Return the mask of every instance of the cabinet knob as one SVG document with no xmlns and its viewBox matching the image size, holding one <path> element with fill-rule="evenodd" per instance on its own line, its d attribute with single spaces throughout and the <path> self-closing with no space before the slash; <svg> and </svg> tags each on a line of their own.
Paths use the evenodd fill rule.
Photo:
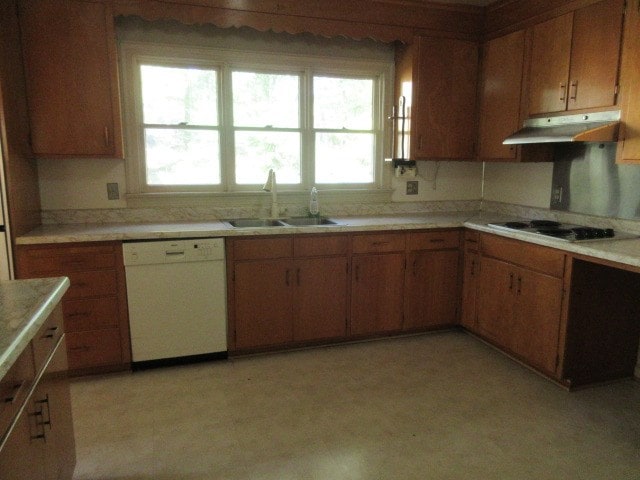
<svg viewBox="0 0 640 480">
<path fill-rule="evenodd" d="M 104 136 L 105 146 L 109 146 L 110 142 L 110 138 L 109 129 L 106 125 L 104 128 Z"/>
</svg>

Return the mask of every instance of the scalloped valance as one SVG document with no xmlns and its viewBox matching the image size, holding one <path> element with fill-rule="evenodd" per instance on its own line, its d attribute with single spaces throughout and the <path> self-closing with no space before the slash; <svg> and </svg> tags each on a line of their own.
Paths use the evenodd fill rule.
<svg viewBox="0 0 640 480">
<path fill-rule="evenodd" d="M 440 4 L 411 0 L 111 0 L 114 16 L 127 16 L 134 15 L 150 21 L 163 20 L 174 20 L 187 25 L 211 24 L 222 28 L 237 27 L 249 27 L 259 31 L 285 32 L 291 34 L 307 33 L 327 37 L 346 37 L 358 40 L 367 38 L 385 42 L 397 41 L 410 43 L 415 35 L 425 35 L 477 39 L 480 33 L 482 22 L 482 11 L 480 7 Z"/>
</svg>

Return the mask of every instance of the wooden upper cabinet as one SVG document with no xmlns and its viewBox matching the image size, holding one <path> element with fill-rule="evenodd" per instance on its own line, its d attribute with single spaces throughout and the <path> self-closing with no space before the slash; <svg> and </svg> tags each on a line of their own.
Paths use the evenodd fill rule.
<svg viewBox="0 0 640 480">
<path fill-rule="evenodd" d="M 534 26 L 532 32 L 531 62 L 529 84 L 529 115 L 612 106 L 615 106 L 624 0 L 604 0 Z"/>
<path fill-rule="evenodd" d="M 454 39 L 419 37 L 417 41 L 417 54 L 414 49 L 412 105 L 411 110 L 411 143 L 410 150 L 413 159 L 420 160 L 468 160 L 473 159 L 476 127 L 476 97 L 478 61 L 478 46 L 472 42 Z"/>
<path fill-rule="evenodd" d="M 640 0 L 629 0 L 625 17 L 620 76 L 620 92 L 621 122 L 616 161 L 622 163 L 640 163 L 640 34 Z"/>
<path fill-rule="evenodd" d="M 517 160 L 517 149 L 515 145 L 503 145 L 503 140 L 520 128 L 520 108 L 523 70 L 525 33 L 521 30 L 489 41 L 484 44 L 482 54 L 482 74 L 480 90 L 479 143 L 478 155 L 481 160 L 490 159 Z"/>
<path fill-rule="evenodd" d="M 533 27 L 532 39 L 531 62 L 529 84 L 529 115 L 562 111 L 566 110 L 567 88 L 569 72 L 569 60 L 573 19 L 573 14 L 566 14 Z"/>
<path fill-rule="evenodd" d="M 107 3 L 70 0 L 25 0 L 20 2 L 20 18 L 33 152 L 36 156 L 67 157 L 82 156 L 122 158 L 123 154 L 114 27 L 110 8 Z"/>
</svg>

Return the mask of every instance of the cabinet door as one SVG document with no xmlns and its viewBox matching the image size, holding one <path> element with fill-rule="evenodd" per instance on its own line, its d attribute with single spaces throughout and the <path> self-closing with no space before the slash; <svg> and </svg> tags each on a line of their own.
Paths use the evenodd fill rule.
<svg viewBox="0 0 640 480">
<path fill-rule="evenodd" d="M 551 374 L 555 373 L 556 367 L 563 286 L 562 279 L 524 269 L 516 269 L 516 305 L 514 311 L 513 328 L 511 332 L 511 350 L 524 358 L 533 366 Z"/>
<path fill-rule="evenodd" d="M 412 252 L 407 255 L 407 266 L 405 278 L 405 316 L 403 324 L 403 330 L 410 330 L 456 324 L 459 298 L 458 266 L 459 252 L 451 250 L 436 251 L 425 252 Z"/>
<path fill-rule="evenodd" d="M 472 331 L 476 331 L 477 327 L 476 322 L 476 307 L 479 272 L 480 268 L 479 259 L 479 254 L 476 252 L 465 252 L 464 259 L 463 287 L 462 290 L 462 301 L 461 324 L 466 328 Z"/>
<path fill-rule="evenodd" d="M 276 345 L 293 341 L 292 321 L 294 269 L 291 261 L 283 259 L 270 260 L 237 262 L 234 268 L 234 293 L 235 329 L 236 349 L 245 349 L 263 346 Z"/>
<path fill-rule="evenodd" d="M 611 106 L 615 104 L 621 36 L 623 17 L 624 0 L 606 0 L 575 11 L 573 23 L 573 35 L 571 53 L 571 63 L 569 80 L 568 110 Z"/>
<path fill-rule="evenodd" d="M 30 402 L 19 417 L 0 451 L 0 472 L 2 480 L 45 480 L 44 457 L 45 440 L 41 430 L 45 426 L 35 424 L 40 419 L 36 414 L 34 403 Z"/>
<path fill-rule="evenodd" d="M 512 336 L 515 286 L 516 278 L 512 265 L 508 263 L 484 256 L 481 262 L 477 303 L 477 325 L 479 332 L 504 347 L 510 348 Z"/>
<path fill-rule="evenodd" d="M 298 259 L 296 263 L 295 280 L 296 284 L 295 295 L 295 312 L 293 324 L 294 340 L 299 341 L 345 337 L 346 335 L 348 275 L 346 257 L 319 258 Z"/>
<path fill-rule="evenodd" d="M 402 329 L 403 310 L 404 263 L 405 259 L 404 252 L 384 254 L 362 255 L 354 256 L 352 260 L 351 318 L 350 333 L 354 335 L 360 335 L 396 331 Z"/>
<path fill-rule="evenodd" d="M 503 140 L 520 128 L 520 109 L 524 48 L 524 31 L 518 31 L 511 34 L 491 40 L 484 45 L 482 57 L 482 82 L 480 96 L 479 158 L 483 160 L 488 159 L 500 159 L 515 160 L 517 152 L 515 145 L 502 145 Z"/>
<path fill-rule="evenodd" d="M 478 48 L 475 43 L 454 39 L 432 38 L 419 37 L 418 42 L 417 68 L 414 68 L 414 96 L 411 115 L 412 115 L 411 150 L 415 159 L 473 159 L 476 127 L 476 99 L 478 55 Z"/>
<path fill-rule="evenodd" d="M 616 161 L 621 163 L 630 162 L 636 163 L 640 162 L 640 88 L 637 87 L 640 83 L 640 45 L 640 0 L 630 0 L 625 16 L 620 77 L 620 103 L 622 115 Z"/>
<path fill-rule="evenodd" d="M 64 480 L 72 478 L 76 461 L 75 450 L 75 441 L 71 405 L 70 389 L 66 373 L 68 369 L 66 354 L 65 338 L 63 338 L 50 361 L 33 396 L 33 401 L 41 414 L 46 442 L 44 466 L 47 480 Z"/>
<path fill-rule="evenodd" d="M 572 34 L 573 12 L 533 26 L 529 88 L 529 115 L 544 113 L 564 111 L 567 105 L 569 66 Z"/>
<path fill-rule="evenodd" d="M 86 156 L 122 157 L 122 147 L 113 22 L 104 3 L 67 0 L 26 0 L 21 2 L 20 15 L 33 153 L 37 155 Z"/>
</svg>

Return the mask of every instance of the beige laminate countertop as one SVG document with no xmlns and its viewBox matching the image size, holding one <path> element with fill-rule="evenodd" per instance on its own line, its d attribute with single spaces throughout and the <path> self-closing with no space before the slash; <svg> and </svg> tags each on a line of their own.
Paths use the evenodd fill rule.
<svg viewBox="0 0 640 480">
<path fill-rule="evenodd" d="M 0 282 L 0 380 L 4 376 L 29 343 L 62 298 L 63 295 L 69 287 L 70 283 L 67 277 L 47 278 L 9 281 Z"/>
<path fill-rule="evenodd" d="M 278 227 L 234 228 L 220 221 L 172 223 L 113 224 L 89 224 L 43 225 L 17 239 L 17 243 L 22 245 L 33 244 L 126 240 L 142 240 L 188 238 L 289 234 L 328 233 L 362 231 L 372 231 L 462 227 L 465 221 L 477 215 L 477 212 L 454 212 L 448 213 L 414 214 L 397 216 L 329 217 L 339 223 L 335 225 L 296 227 L 283 226 Z"/>
<path fill-rule="evenodd" d="M 187 238 L 322 233 L 336 233 L 345 232 L 402 230 L 463 227 L 525 241 L 574 253 L 640 268 L 640 238 L 627 240 L 604 240 L 574 243 L 543 236 L 536 236 L 520 232 L 499 230 L 488 226 L 486 223 L 519 219 L 489 212 L 466 212 L 448 212 L 352 217 L 329 217 L 339 223 L 335 225 L 292 227 L 233 228 L 220 221 L 171 223 L 97 224 L 44 225 L 18 238 L 17 243 L 21 245 L 54 243 Z"/>
</svg>

